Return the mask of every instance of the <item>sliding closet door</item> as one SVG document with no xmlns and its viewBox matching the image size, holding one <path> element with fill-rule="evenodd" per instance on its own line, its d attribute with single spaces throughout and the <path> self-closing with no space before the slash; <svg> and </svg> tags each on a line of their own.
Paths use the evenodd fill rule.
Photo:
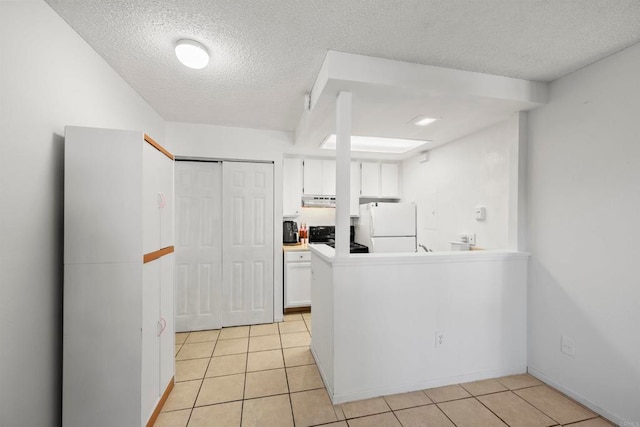
<svg viewBox="0 0 640 427">
<path fill-rule="evenodd" d="M 175 253 L 176 259 L 175 324 L 177 332 L 220 328 L 222 324 L 222 197 L 222 167 L 220 163 L 212 162 L 192 162 L 176 161 L 175 166 L 175 190 L 176 240 Z"/>
<path fill-rule="evenodd" d="M 223 162 L 223 248 L 223 326 L 269 323 L 273 321 L 273 271 L 274 267 L 273 240 L 274 215 L 273 210 L 273 164 L 259 163 Z"/>
</svg>

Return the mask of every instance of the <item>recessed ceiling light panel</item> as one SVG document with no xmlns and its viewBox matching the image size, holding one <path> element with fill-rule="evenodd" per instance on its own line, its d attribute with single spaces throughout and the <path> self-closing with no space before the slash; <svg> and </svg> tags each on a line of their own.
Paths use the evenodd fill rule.
<svg viewBox="0 0 640 427">
<path fill-rule="evenodd" d="M 201 69 L 207 66 L 209 61 L 209 55 L 205 46 L 196 41 L 188 39 L 181 39 L 176 43 L 175 52 L 177 57 L 182 64 L 190 68 L 197 69 Z"/>
<path fill-rule="evenodd" d="M 440 119 L 441 118 L 435 118 L 423 116 L 417 116 L 412 119 L 407 123 L 410 124 L 418 126 L 426 126 Z"/>
<path fill-rule="evenodd" d="M 430 142 L 427 140 L 416 140 L 392 138 L 373 137 L 363 136 L 351 136 L 351 151 L 370 152 L 377 153 L 398 154 L 402 154 Z M 320 147 L 321 149 L 336 150 L 336 135 L 332 134 L 326 138 Z"/>
</svg>

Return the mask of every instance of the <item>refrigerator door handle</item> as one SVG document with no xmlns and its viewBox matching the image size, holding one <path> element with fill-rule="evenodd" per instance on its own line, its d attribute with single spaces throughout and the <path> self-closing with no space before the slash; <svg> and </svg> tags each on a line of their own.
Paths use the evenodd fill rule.
<svg viewBox="0 0 640 427">
<path fill-rule="evenodd" d="M 375 231 L 375 211 L 373 207 L 371 207 L 370 210 L 370 219 L 369 223 L 370 229 L 370 236 L 376 236 Z"/>
</svg>

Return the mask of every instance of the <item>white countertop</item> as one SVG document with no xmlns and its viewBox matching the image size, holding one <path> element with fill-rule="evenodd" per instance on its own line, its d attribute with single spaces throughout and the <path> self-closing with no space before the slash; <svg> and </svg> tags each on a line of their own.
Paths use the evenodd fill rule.
<svg viewBox="0 0 640 427">
<path fill-rule="evenodd" d="M 309 251 L 309 247 L 308 244 L 304 243 L 305 244 L 302 243 L 295 245 L 283 245 L 283 252 L 288 252 Z"/>
<path fill-rule="evenodd" d="M 423 252 L 405 253 L 380 253 L 350 254 L 345 257 L 335 257 L 335 249 L 323 244 L 313 244 L 308 246 L 312 253 L 317 255 L 326 261 L 334 265 L 353 265 L 376 264 L 414 264 L 433 263 L 456 262 L 466 262 L 496 260 L 502 260 L 508 258 L 528 258 L 531 253 L 506 250 L 484 250 L 462 251 Z"/>
</svg>

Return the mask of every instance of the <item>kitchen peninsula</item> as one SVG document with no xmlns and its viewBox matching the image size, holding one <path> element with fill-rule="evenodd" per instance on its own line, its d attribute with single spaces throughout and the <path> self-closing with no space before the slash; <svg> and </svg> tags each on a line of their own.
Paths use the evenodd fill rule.
<svg viewBox="0 0 640 427">
<path fill-rule="evenodd" d="M 360 399 L 526 372 L 526 293 L 528 254 L 514 251 L 488 251 L 382 254 L 354 254 L 337 258 L 333 249 L 325 245 L 312 245 L 312 351 L 330 396 L 334 404 Z"/>
</svg>

